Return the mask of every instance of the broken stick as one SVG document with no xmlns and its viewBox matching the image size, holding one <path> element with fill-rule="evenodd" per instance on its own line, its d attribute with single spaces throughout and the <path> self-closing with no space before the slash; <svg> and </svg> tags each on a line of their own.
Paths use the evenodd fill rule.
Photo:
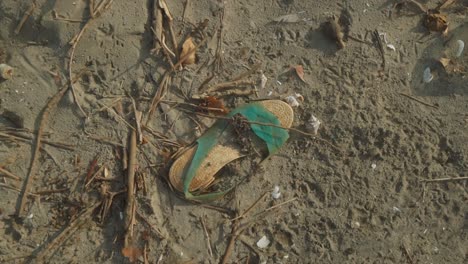
<svg viewBox="0 0 468 264">
<path fill-rule="evenodd" d="M 124 248 L 129 247 L 133 237 L 133 227 L 135 223 L 135 181 L 136 159 L 137 146 L 136 131 L 132 129 L 129 144 L 129 160 L 127 174 L 127 202 L 125 212 L 125 217 L 124 222 L 126 230 L 125 229 Z"/>
</svg>

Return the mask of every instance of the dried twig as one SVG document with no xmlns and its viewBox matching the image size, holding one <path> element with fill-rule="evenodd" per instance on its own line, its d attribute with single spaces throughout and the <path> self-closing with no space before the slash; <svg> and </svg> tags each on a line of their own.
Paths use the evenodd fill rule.
<svg viewBox="0 0 468 264">
<path fill-rule="evenodd" d="M 206 92 L 207 93 L 223 90 L 230 88 L 242 86 L 246 86 L 251 85 L 249 86 L 255 85 L 255 82 L 254 81 L 246 80 L 235 80 L 237 81 L 233 81 L 216 84 L 208 88 Z"/>
<path fill-rule="evenodd" d="M 408 98 L 424 105 L 427 106 L 437 109 L 438 109 L 438 106 L 427 103 L 417 98 L 407 94 L 401 92 L 397 93 Z"/>
<path fill-rule="evenodd" d="M 65 229 L 61 230 L 59 234 L 46 244 L 42 246 L 36 254 L 29 257 L 34 258 L 36 263 L 43 263 L 45 259 L 48 259 L 50 253 L 54 248 L 59 246 L 65 242 L 75 232 L 82 226 L 88 222 L 92 213 L 101 203 L 95 203 L 95 204 L 85 209 L 72 221 L 70 223 Z"/>
<path fill-rule="evenodd" d="M 448 178 L 431 179 L 428 179 L 420 180 L 420 182 L 428 183 L 435 182 L 446 182 L 455 181 L 468 180 L 468 176 L 464 177 Z"/>
<path fill-rule="evenodd" d="M 75 51 L 78 44 L 85 31 L 90 25 L 93 20 L 97 17 L 102 14 L 105 9 L 109 8 L 113 0 L 102 0 L 97 7 L 92 6 L 94 1 L 89 2 L 90 7 L 89 8 L 91 13 L 91 17 L 81 29 L 77 35 L 70 40 L 71 47 L 69 53 L 68 69 L 69 79 L 69 85 L 73 95 L 75 102 L 82 113 L 86 118 L 88 117 L 87 113 L 83 109 L 79 103 L 76 93 L 73 80 L 72 68 L 74 57 Z"/>
<path fill-rule="evenodd" d="M 381 54 L 382 60 L 382 65 L 381 65 L 384 70 L 386 66 L 385 52 L 384 49 L 384 45 L 381 40 L 380 35 L 377 29 L 372 32 L 372 36 L 373 36 L 380 54 Z"/>
<path fill-rule="evenodd" d="M 0 132 L 0 137 L 9 138 L 12 140 L 17 140 L 27 142 L 31 142 L 28 140 L 32 140 L 34 138 L 31 136 L 23 135 L 18 133 L 12 132 L 4 133 Z M 49 140 L 45 139 L 42 139 L 42 142 L 51 146 L 68 150 L 75 150 L 74 146 L 69 144 L 57 142 L 53 142 Z"/>
<path fill-rule="evenodd" d="M 128 247 L 132 241 L 133 235 L 133 227 L 135 223 L 135 208 L 136 210 L 135 201 L 135 174 L 137 163 L 136 155 L 137 151 L 137 146 L 136 131 L 132 129 L 129 144 L 129 155 L 128 160 L 129 160 L 127 172 L 127 200 L 125 212 L 125 217 L 124 221 L 125 225 L 125 229 L 124 248 Z"/>
<path fill-rule="evenodd" d="M 207 230 L 205 222 L 203 217 L 200 217 L 200 221 L 202 225 L 206 239 L 207 244 L 208 248 L 208 250 L 210 257 L 213 257 L 213 253 L 211 245 L 211 241 L 210 236 Z"/>
<path fill-rule="evenodd" d="M 27 20 L 33 13 L 36 8 L 36 4 L 33 0 L 30 6 L 15 29 L 14 32 L 17 36 L 19 34 L 24 25 Z"/>
<path fill-rule="evenodd" d="M 26 201 L 26 195 L 29 191 L 32 181 L 35 175 L 37 160 L 39 156 L 39 151 L 41 146 L 43 131 L 47 123 L 50 113 L 56 106 L 67 90 L 66 88 L 63 88 L 51 98 L 44 109 L 40 120 L 36 138 L 35 146 L 31 160 L 29 171 L 22 188 L 19 199 L 16 214 L 19 218 L 24 216 L 24 208 Z"/>
<path fill-rule="evenodd" d="M 13 179 L 18 181 L 22 179 L 21 178 L 6 170 L 1 167 L 0 168 L 0 177 L 5 177 Z"/>
</svg>

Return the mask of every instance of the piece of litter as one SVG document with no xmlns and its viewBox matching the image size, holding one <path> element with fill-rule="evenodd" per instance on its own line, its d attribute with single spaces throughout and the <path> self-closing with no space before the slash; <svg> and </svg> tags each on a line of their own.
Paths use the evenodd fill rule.
<svg viewBox="0 0 468 264">
<path fill-rule="evenodd" d="M 272 194 L 271 194 L 273 199 L 277 199 L 281 197 L 281 194 L 279 186 L 275 186 L 272 192 Z"/>
<path fill-rule="evenodd" d="M 311 131 L 315 134 L 319 133 L 318 132 L 318 130 L 321 124 L 321 122 L 318 118 L 313 115 L 312 114 L 307 124 L 306 125 L 307 130 Z"/>
<path fill-rule="evenodd" d="M 433 80 L 433 76 L 431 72 L 431 69 L 428 67 L 424 70 L 423 75 L 423 81 L 426 83 L 428 83 L 432 81 Z"/>
<path fill-rule="evenodd" d="M 299 102 L 297 101 L 296 97 L 291 95 L 292 96 L 287 96 L 285 99 L 288 104 L 292 107 L 296 107 L 299 106 Z"/>
<path fill-rule="evenodd" d="M 273 91 L 269 91 L 267 94 L 268 98 L 269 97 L 273 94 Z"/>
<path fill-rule="evenodd" d="M 392 44 L 387 44 L 386 47 L 394 51 L 396 51 L 396 49 L 394 45 Z"/>
<path fill-rule="evenodd" d="M 261 80 L 261 89 L 264 89 L 266 85 L 268 78 L 263 74 L 262 73 Z"/>
<path fill-rule="evenodd" d="M 374 162 L 373 164 L 372 162 L 371 167 L 374 171 L 375 170 L 377 166 Z"/>
<path fill-rule="evenodd" d="M 32 212 L 31 214 L 27 216 L 28 219 L 32 219 L 34 215 Z"/>
<path fill-rule="evenodd" d="M 282 83 L 278 80 L 276 80 L 276 81 L 278 85 L 282 85 Z"/>
<path fill-rule="evenodd" d="M 256 243 L 257 247 L 258 247 L 262 249 L 267 247 L 270 243 L 270 240 L 265 236 L 264 236 Z"/>
<path fill-rule="evenodd" d="M 393 209 L 393 212 L 398 213 L 402 212 L 401 211 L 398 207 L 394 206 L 392 209 Z"/>
</svg>

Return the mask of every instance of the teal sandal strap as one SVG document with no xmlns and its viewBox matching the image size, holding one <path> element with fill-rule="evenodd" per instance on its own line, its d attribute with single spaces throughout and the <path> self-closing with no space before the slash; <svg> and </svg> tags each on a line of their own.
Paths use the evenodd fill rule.
<svg viewBox="0 0 468 264">
<path fill-rule="evenodd" d="M 205 159 L 213 148 L 218 142 L 219 138 L 226 129 L 229 124 L 228 120 L 222 120 L 220 119 L 215 122 L 213 126 L 206 131 L 197 141 L 197 148 L 189 166 L 183 176 L 184 190 L 184 194 L 187 199 L 199 200 L 204 201 L 216 199 L 224 195 L 233 189 L 233 187 L 227 190 L 219 192 L 201 195 L 193 195 L 189 190 L 190 185 L 204 159 Z M 289 134 L 287 130 L 282 128 L 267 125 L 251 124 L 251 128 L 256 135 L 266 143 L 268 149 L 269 155 L 274 154 L 286 141 L 289 137 Z M 250 121 L 266 124 L 281 125 L 277 117 L 267 110 L 260 103 L 252 103 L 237 108 L 230 112 L 226 117 L 232 117 L 236 114 L 240 114 Z"/>
</svg>

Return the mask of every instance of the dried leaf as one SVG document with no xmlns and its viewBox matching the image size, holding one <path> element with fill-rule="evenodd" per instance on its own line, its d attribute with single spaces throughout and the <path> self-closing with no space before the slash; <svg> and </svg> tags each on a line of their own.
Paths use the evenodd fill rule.
<svg viewBox="0 0 468 264">
<path fill-rule="evenodd" d="M 132 263 L 136 261 L 141 255 L 142 257 L 143 252 L 142 250 L 134 247 L 126 247 L 122 249 L 122 254 L 129 259 Z"/>
<path fill-rule="evenodd" d="M 448 23 L 446 15 L 442 14 L 437 10 L 430 10 L 424 19 L 424 26 L 430 30 L 430 31 L 439 32 L 445 34 L 447 33 L 448 29 Z"/>
<path fill-rule="evenodd" d="M 306 82 L 304 78 L 304 70 L 302 65 L 297 65 L 293 67 L 297 75 L 304 83 Z"/>
<path fill-rule="evenodd" d="M 282 16 L 273 19 L 274 22 L 283 23 L 295 23 L 300 21 L 298 14 L 290 14 Z"/>
<path fill-rule="evenodd" d="M 225 107 L 223 101 L 213 96 L 207 96 L 206 98 L 205 96 L 203 103 L 202 101 L 202 106 L 212 108 L 220 109 L 220 111 L 215 111 L 218 113 L 220 112 L 227 115 L 228 111 Z"/>
<path fill-rule="evenodd" d="M 182 50 L 180 56 L 181 60 L 183 60 L 182 64 L 184 65 L 188 65 L 196 63 L 195 62 L 196 57 L 195 52 L 196 47 L 191 37 L 190 37 L 186 39 L 182 46 Z"/>
</svg>

